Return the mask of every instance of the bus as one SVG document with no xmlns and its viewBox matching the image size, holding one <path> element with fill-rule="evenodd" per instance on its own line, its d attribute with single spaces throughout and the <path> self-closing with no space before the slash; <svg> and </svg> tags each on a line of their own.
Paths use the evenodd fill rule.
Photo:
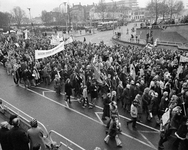
<svg viewBox="0 0 188 150">
<path fill-rule="evenodd" d="M 117 26 L 117 21 L 110 21 L 108 22 L 102 22 L 98 23 L 97 30 L 100 31 L 112 30 L 116 28 Z"/>
</svg>

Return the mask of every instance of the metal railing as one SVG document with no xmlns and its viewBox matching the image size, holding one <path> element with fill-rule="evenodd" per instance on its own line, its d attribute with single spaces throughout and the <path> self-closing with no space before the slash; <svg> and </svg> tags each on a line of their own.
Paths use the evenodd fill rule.
<svg viewBox="0 0 188 150">
<path fill-rule="evenodd" d="M 8 102 L 1 98 L 0 99 L 1 100 L 2 100 L 1 108 L 1 112 L 4 113 L 5 113 L 5 111 L 15 114 L 22 120 L 20 121 L 26 122 L 29 127 L 29 122 L 34 118 L 30 116 L 24 112 L 19 109 Z M 67 147 L 68 150 L 74 150 L 68 146 L 68 142 L 70 142 L 76 145 L 79 149 L 84 150 L 86 149 L 84 149 L 78 145 L 59 133 L 53 130 L 48 131 L 44 124 L 43 124 L 39 121 L 37 119 L 38 124 L 43 130 L 45 132 L 44 137 L 45 141 L 49 141 L 47 142 L 54 144 L 52 143 L 57 143 L 52 139 L 51 135 L 52 133 L 59 137 L 64 139 L 66 140 L 66 144 L 61 141 L 59 141 L 59 145 L 56 146 L 59 147 L 62 145 L 66 147 Z"/>
<path fill-rule="evenodd" d="M 177 46 L 179 50 L 180 49 L 187 49 L 188 51 L 188 43 L 175 42 L 165 41 L 159 41 L 158 44 L 170 46 Z"/>
</svg>

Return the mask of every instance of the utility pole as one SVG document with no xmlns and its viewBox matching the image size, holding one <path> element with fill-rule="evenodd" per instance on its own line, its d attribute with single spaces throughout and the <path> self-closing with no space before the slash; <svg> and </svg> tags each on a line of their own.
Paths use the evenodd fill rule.
<svg viewBox="0 0 188 150">
<path fill-rule="evenodd" d="M 31 23 L 31 8 L 27 8 L 29 11 L 30 21 Z"/>
</svg>

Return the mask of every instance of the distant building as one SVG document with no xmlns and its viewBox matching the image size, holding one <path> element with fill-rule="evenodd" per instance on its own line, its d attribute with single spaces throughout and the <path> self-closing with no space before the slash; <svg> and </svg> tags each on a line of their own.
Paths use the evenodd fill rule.
<svg viewBox="0 0 188 150">
<path fill-rule="evenodd" d="M 143 7 L 142 9 L 131 9 L 133 10 L 129 11 L 128 18 L 129 21 L 133 21 L 131 20 L 138 21 L 143 20 L 146 16 L 146 11 Z"/>
<path fill-rule="evenodd" d="M 188 2 L 185 2 L 184 5 L 185 9 L 188 9 Z"/>
<path fill-rule="evenodd" d="M 120 6 L 128 7 L 132 9 L 133 8 L 138 8 L 138 4 L 137 0 L 119 0 L 121 1 L 110 2 L 106 3 L 107 5 L 111 6 L 115 5 L 113 4 L 115 3 L 117 7 L 122 7 Z"/>
<path fill-rule="evenodd" d="M 32 18 L 32 23 L 35 24 L 42 24 L 43 22 L 41 18 L 42 17 L 34 17 L 36 18 Z"/>
</svg>

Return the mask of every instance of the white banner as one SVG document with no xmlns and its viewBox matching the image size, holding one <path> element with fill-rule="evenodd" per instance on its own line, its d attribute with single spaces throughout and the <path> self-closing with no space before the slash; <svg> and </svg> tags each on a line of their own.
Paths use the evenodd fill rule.
<svg viewBox="0 0 188 150">
<path fill-rule="evenodd" d="M 73 42 L 73 38 L 71 37 L 70 37 L 65 41 L 65 45 Z"/>
<path fill-rule="evenodd" d="M 57 34 L 57 36 L 52 35 L 51 43 L 49 44 L 54 45 L 59 45 L 60 44 L 62 39 L 60 39 L 60 38 Z"/>
<path fill-rule="evenodd" d="M 184 56 L 180 56 L 180 62 L 188 62 L 188 57 Z"/>
<path fill-rule="evenodd" d="M 59 52 L 64 50 L 64 42 L 61 43 L 56 47 L 50 50 L 35 50 L 35 59 L 39 59 L 51 56 Z"/>
</svg>

